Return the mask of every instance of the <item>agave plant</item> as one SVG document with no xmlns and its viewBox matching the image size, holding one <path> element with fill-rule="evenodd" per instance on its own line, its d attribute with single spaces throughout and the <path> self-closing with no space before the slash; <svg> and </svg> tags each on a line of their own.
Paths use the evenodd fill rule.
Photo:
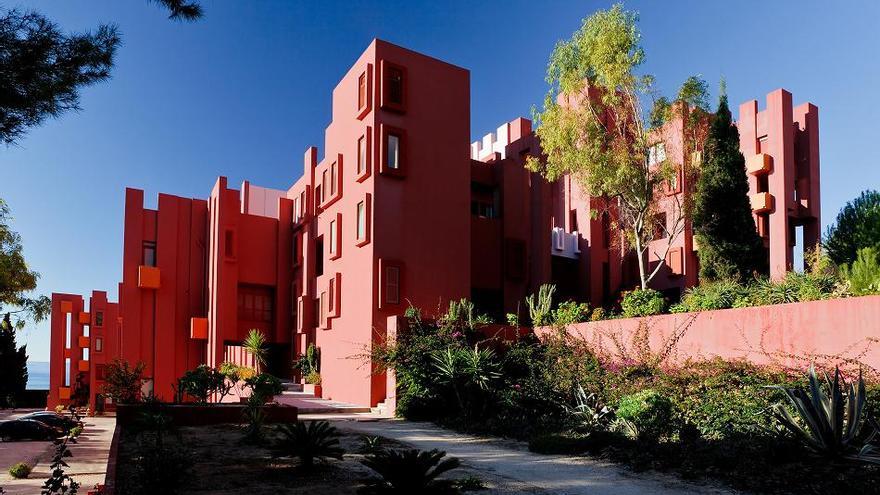
<svg viewBox="0 0 880 495">
<path fill-rule="evenodd" d="M 809 372 L 809 391 L 801 387 L 792 388 L 777 386 L 768 387 L 783 391 L 794 410 L 794 415 L 782 404 L 777 404 L 772 407 L 772 412 L 779 422 L 809 448 L 819 454 L 828 457 L 842 457 L 880 464 L 880 452 L 871 443 L 877 434 L 876 423 L 865 418 L 866 397 L 864 380 L 860 374 L 857 386 L 841 378 L 839 369 L 835 370 L 833 381 L 825 372 L 824 377 L 826 393 L 813 365 Z M 865 426 L 874 430 L 865 438 L 862 431 Z"/>
<path fill-rule="evenodd" d="M 302 420 L 297 423 L 282 425 L 279 429 L 283 437 L 276 449 L 281 455 L 297 457 L 302 467 L 308 469 L 313 466 L 315 460 L 325 460 L 330 458 L 341 460 L 345 451 L 339 445 L 339 434 L 336 428 L 332 426 L 326 421 L 310 421 L 308 427 Z"/>
<path fill-rule="evenodd" d="M 380 475 L 382 480 L 371 483 L 365 493 L 384 494 L 451 494 L 459 492 L 451 480 L 437 480 L 440 475 L 458 467 L 460 463 L 458 459 L 453 457 L 446 458 L 446 453 L 438 450 L 422 451 L 415 449 L 401 451 L 391 450 L 383 450 L 364 459 L 362 463 Z"/>
<path fill-rule="evenodd" d="M 608 425 L 611 411 L 610 408 L 601 404 L 595 393 L 587 394 L 581 385 L 578 385 L 575 395 L 575 405 L 572 407 L 565 406 L 570 420 L 574 423 L 576 427 L 590 432 Z"/>
</svg>

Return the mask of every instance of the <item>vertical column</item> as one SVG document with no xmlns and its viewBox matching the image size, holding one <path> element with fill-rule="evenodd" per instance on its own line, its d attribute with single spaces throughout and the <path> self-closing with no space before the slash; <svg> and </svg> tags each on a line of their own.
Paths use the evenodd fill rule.
<svg viewBox="0 0 880 495">
<path fill-rule="evenodd" d="M 794 206 L 794 189 L 795 173 L 792 101 L 790 93 L 779 88 L 768 95 L 766 115 L 769 154 L 773 157 L 773 169 L 769 176 L 769 190 L 774 198 L 774 207 L 769 214 L 770 276 L 775 280 L 783 278 L 788 270 L 792 270 L 793 260 L 792 243 L 794 239 L 790 224 L 789 212 Z"/>
</svg>

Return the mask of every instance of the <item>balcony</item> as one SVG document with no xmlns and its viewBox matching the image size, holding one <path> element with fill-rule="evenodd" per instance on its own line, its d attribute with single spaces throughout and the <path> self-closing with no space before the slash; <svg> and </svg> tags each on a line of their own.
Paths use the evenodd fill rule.
<svg viewBox="0 0 880 495">
<path fill-rule="evenodd" d="M 90 337 L 86 336 L 82 336 L 78 337 L 78 347 L 81 348 L 89 348 L 90 346 Z"/>
<path fill-rule="evenodd" d="M 78 320 L 79 324 L 84 325 L 89 325 L 90 323 L 90 313 L 86 312 L 79 312 L 78 316 Z"/>
<path fill-rule="evenodd" d="M 746 161 L 747 172 L 752 175 L 760 175 L 769 173 L 771 170 L 773 161 L 770 155 L 764 153 L 760 153 L 749 157 Z"/>
<path fill-rule="evenodd" d="M 768 192 L 762 192 L 750 196 L 751 207 L 754 213 L 761 213 L 769 211 L 774 208 L 774 196 Z"/>
<path fill-rule="evenodd" d="M 69 400 L 71 396 L 71 389 L 68 387 L 59 387 L 58 391 L 58 395 L 60 400 Z"/>
<path fill-rule="evenodd" d="M 190 338 L 194 340 L 207 340 L 208 334 L 208 322 L 207 318 L 197 317 L 191 317 L 190 334 Z"/>
<path fill-rule="evenodd" d="M 552 229 L 551 242 L 551 254 L 572 259 L 578 259 L 580 252 L 579 244 L 580 236 L 579 232 L 575 231 L 571 233 L 566 233 L 563 228 L 556 227 Z"/>
<path fill-rule="evenodd" d="M 138 269 L 138 287 L 146 289 L 160 289 L 160 270 L 156 267 L 141 265 Z"/>
<path fill-rule="evenodd" d="M 88 372 L 90 368 L 90 361 L 85 360 L 82 360 L 78 361 L 78 371 L 81 372 Z"/>
</svg>

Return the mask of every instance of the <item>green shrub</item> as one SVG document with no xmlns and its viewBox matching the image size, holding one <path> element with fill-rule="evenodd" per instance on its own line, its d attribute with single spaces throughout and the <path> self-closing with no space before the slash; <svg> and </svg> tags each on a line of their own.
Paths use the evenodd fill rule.
<svg viewBox="0 0 880 495">
<path fill-rule="evenodd" d="M 596 307 L 592 312 L 590 316 L 590 321 L 599 321 L 607 319 L 611 317 L 610 313 L 605 309 L 601 307 Z"/>
<path fill-rule="evenodd" d="M 520 326 L 520 322 L 518 314 L 514 313 L 507 313 L 506 316 L 506 320 L 508 325 L 510 326 L 519 327 Z"/>
<path fill-rule="evenodd" d="M 322 382 L 321 374 L 316 371 L 313 371 L 304 376 L 305 383 L 315 385 L 320 385 Z"/>
<path fill-rule="evenodd" d="M 561 303 L 554 312 L 554 323 L 559 326 L 565 326 L 586 321 L 588 321 L 590 312 L 588 304 L 584 303 L 579 303 L 572 301 L 566 301 Z"/>
<path fill-rule="evenodd" d="M 555 455 L 576 455 L 591 451 L 590 439 L 589 435 L 561 433 L 546 433 L 533 436 L 529 439 L 528 446 L 529 451 L 540 454 Z"/>
<path fill-rule="evenodd" d="M 719 281 L 710 283 L 706 283 L 687 289 L 680 305 L 676 308 L 676 312 L 690 312 L 723 309 L 748 306 L 748 292 L 747 288 L 733 281 Z"/>
<path fill-rule="evenodd" d="M 83 426 L 81 425 L 76 425 L 78 426 L 74 426 L 69 432 L 68 435 L 74 438 L 75 438 L 82 434 L 83 430 Z"/>
<path fill-rule="evenodd" d="M 670 400 L 653 389 L 647 389 L 621 398 L 616 411 L 617 418 L 631 422 L 638 428 L 639 435 L 643 435 L 649 438 L 657 438 L 672 432 L 672 404 Z"/>
<path fill-rule="evenodd" d="M 191 477 L 191 469 L 193 464 L 192 453 L 175 446 L 156 446 L 150 442 L 141 444 L 137 455 L 134 460 L 135 472 L 131 480 L 127 480 L 130 485 L 122 493 L 145 494 L 153 494 L 157 493 L 170 494 L 185 493 L 182 484 Z"/>
<path fill-rule="evenodd" d="M 320 350 L 311 342 L 307 347 L 306 352 L 300 355 L 298 359 L 294 363 L 294 368 L 300 371 L 302 377 L 304 378 L 313 373 L 320 373 Z"/>
<path fill-rule="evenodd" d="M 23 479 L 28 477 L 32 470 L 32 467 L 25 463 L 19 462 L 10 467 L 8 471 L 11 476 L 16 479 Z"/>
<path fill-rule="evenodd" d="M 653 289 L 645 289 L 643 290 L 636 290 L 624 293 L 621 303 L 621 307 L 625 317 L 630 317 L 649 316 L 662 313 L 666 307 L 666 303 L 661 293 Z"/>
<path fill-rule="evenodd" d="M 220 400 L 228 394 L 233 386 L 232 382 L 228 382 L 225 375 L 219 371 L 205 364 L 201 364 L 194 369 L 186 372 L 182 377 L 178 379 L 178 393 L 188 395 L 194 398 L 198 403 L 206 404 L 213 394 L 220 394 Z"/>
<path fill-rule="evenodd" d="M 843 278 L 849 283 L 850 289 L 853 293 L 859 295 L 876 294 L 880 293 L 880 253 L 877 249 L 868 247 L 858 250 L 857 258 L 851 265 L 843 265 L 841 268 Z"/>
<path fill-rule="evenodd" d="M 246 385 L 251 389 L 252 395 L 256 395 L 268 400 L 277 395 L 280 395 L 283 391 L 283 387 L 280 379 L 268 373 L 260 373 L 260 374 L 250 378 L 245 381 Z"/>
<path fill-rule="evenodd" d="M 102 391 L 105 396 L 112 398 L 115 403 L 129 404 L 137 402 L 140 396 L 141 390 L 143 372 L 146 366 L 144 362 L 139 362 L 133 367 L 126 361 L 118 358 L 106 365 L 105 372 L 105 378 Z"/>
</svg>

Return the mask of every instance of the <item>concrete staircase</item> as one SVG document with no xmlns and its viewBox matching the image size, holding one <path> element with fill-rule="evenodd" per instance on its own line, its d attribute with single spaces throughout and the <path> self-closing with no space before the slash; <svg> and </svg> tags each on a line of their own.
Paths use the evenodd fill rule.
<svg viewBox="0 0 880 495">
<path fill-rule="evenodd" d="M 371 413 L 371 408 L 317 397 L 312 394 L 303 392 L 302 384 L 295 383 L 291 381 L 282 381 L 282 385 L 284 390 L 280 396 L 276 396 L 275 400 L 280 403 L 297 407 L 299 415 L 306 414 L 344 414 L 367 413 Z"/>
</svg>

